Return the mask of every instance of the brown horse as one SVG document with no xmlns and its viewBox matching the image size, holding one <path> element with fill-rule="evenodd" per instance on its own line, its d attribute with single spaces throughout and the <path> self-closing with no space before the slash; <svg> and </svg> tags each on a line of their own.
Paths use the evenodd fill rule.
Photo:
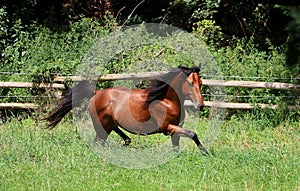
<svg viewBox="0 0 300 191">
<path fill-rule="evenodd" d="M 110 133 L 114 130 L 125 141 L 125 145 L 130 145 L 131 139 L 118 127 L 120 127 L 131 133 L 143 135 L 147 135 L 157 133 L 162 133 L 165 135 L 171 135 L 172 143 L 174 147 L 179 147 L 179 137 L 187 137 L 193 140 L 203 154 L 209 154 L 203 146 L 194 132 L 182 128 L 184 117 L 184 109 L 183 105 L 186 98 L 191 99 L 196 109 L 202 110 L 204 106 L 203 98 L 200 90 L 202 82 L 199 76 L 200 67 L 189 68 L 185 67 L 178 67 L 163 75 L 157 76 L 158 80 L 146 89 L 130 89 L 122 87 L 114 87 L 96 91 L 88 81 L 82 81 L 77 84 L 63 97 L 59 101 L 57 107 L 52 110 L 46 120 L 49 121 L 48 128 L 52 128 L 61 121 L 66 114 L 75 107 L 80 106 L 83 101 L 87 99 L 91 99 L 89 109 L 96 135 L 96 141 L 100 140 L 105 141 Z"/>
</svg>

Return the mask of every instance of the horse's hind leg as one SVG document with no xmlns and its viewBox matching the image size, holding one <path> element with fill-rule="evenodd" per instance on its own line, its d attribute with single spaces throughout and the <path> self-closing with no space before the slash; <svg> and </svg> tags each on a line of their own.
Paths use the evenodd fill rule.
<svg viewBox="0 0 300 191">
<path fill-rule="evenodd" d="M 173 125 L 170 124 L 168 127 L 168 130 L 171 134 L 172 132 L 172 142 L 174 146 L 173 140 L 174 141 L 176 141 L 176 137 L 187 137 L 192 139 L 198 147 L 200 149 L 201 153 L 208 155 L 209 154 L 208 152 L 205 148 L 201 143 L 198 138 L 198 137 L 196 133 L 192 131 L 184 129 L 180 127 Z M 179 142 L 179 138 L 178 141 Z M 179 143 L 177 144 L 179 145 Z"/>
<path fill-rule="evenodd" d="M 100 142 L 105 143 L 109 135 L 112 131 L 114 126 L 115 126 L 113 120 L 112 121 L 111 117 L 103 117 L 106 115 L 102 113 L 97 113 L 96 110 L 95 106 L 92 101 L 91 103 L 90 106 L 90 113 L 92 120 L 94 128 L 94 129 L 96 132 L 95 142 Z"/>
<path fill-rule="evenodd" d="M 126 135 L 120 128 L 116 127 L 113 129 L 122 139 L 123 139 L 125 143 L 124 146 L 128 146 L 131 142 L 131 138 Z"/>
<path fill-rule="evenodd" d="M 95 129 L 96 133 L 95 142 L 105 143 L 105 142 L 107 139 L 109 134 L 111 133 L 112 129 L 107 126 L 103 126 L 100 121 L 101 120 L 95 119 L 93 119 L 94 131 Z"/>
</svg>

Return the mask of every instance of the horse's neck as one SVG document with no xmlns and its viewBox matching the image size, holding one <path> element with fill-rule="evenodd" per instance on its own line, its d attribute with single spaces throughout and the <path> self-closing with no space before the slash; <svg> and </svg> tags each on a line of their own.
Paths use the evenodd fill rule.
<svg viewBox="0 0 300 191">
<path fill-rule="evenodd" d="M 182 92 L 181 87 L 182 82 L 178 83 L 179 82 L 173 82 L 172 84 L 172 81 L 169 85 L 169 87 L 166 94 L 165 99 L 167 99 L 173 102 L 173 103 L 179 105 L 177 106 L 182 106 L 185 99 L 185 97 L 184 97 Z"/>
</svg>

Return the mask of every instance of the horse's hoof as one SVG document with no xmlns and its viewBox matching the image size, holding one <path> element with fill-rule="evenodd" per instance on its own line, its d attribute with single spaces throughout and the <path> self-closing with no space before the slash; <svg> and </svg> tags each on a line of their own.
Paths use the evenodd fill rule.
<svg viewBox="0 0 300 191">
<path fill-rule="evenodd" d="M 108 144 L 105 140 L 99 139 L 95 139 L 95 145 L 98 145 L 103 147 L 107 147 L 108 145 Z"/>
<path fill-rule="evenodd" d="M 180 153 L 180 149 L 179 146 L 173 146 L 173 152 L 176 154 Z"/>
<path fill-rule="evenodd" d="M 208 151 L 203 147 L 199 147 L 201 154 L 206 155 L 206 156 L 210 155 Z"/>
<path fill-rule="evenodd" d="M 123 146 L 127 147 L 127 145 L 128 147 L 131 142 L 131 139 L 130 138 L 123 141 L 125 141 L 125 142 Z"/>
</svg>

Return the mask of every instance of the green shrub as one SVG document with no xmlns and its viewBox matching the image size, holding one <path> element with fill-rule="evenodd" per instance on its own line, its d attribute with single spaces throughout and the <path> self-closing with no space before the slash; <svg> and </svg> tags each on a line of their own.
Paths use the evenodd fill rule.
<svg viewBox="0 0 300 191">
<path fill-rule="evenodd" d="M 85 18 L 78 22 L 73 22 L 68 26 L 62 27 L 61 31 L 53 31 L 46 27 L 36 24 L 31 24 L 31 32 L 23 29 L 21 23 L 17 23 L 12 27 L 15 30 L 13 43 L 10 43 L 4 48 L 1 59 L 1 81 L 17 81 L 41 83 L 44 82 L 52 82 L 52 81 L 56 74 L 68 75 L 72 74 L 76 71 L 76 67 L 80 62 L 84 54 L 93 43 L 96 38 L 101 37 L 109 33 L 112 28 L 113 24 L 109 27 L 105 26 L 103 22 L 96 20 Z M 38 93 L 43 93 L 43 91 L 39 92 L 26 89 L 2 88 L 1 90 L 1 95 L 6 96 L 15 95 L 19 97 L 12 98 L 14 97 L 3 98 L 2 101 L 24 102 L 28 101 L 28 98 L 21 98 L 30 95 L 34 96 Z"/>
<path fill-rule="evenodd" d="M 197 23 L 198 27 L 194 30 L 193 34 L 205 43 L 206 43 L 214 58 L 218 64 L 219 69 L 222 71 L 223 76 L 214 76 L 218 79 L 233 80 L 274 82 L 297 83 L 297 81 L 293 80 L 299 73 L 288 69 L 285 67 L 286 57 L 286 50 L 285 46 L 279 47 L 275 47 L 269 41 L 265 41 L 269 48 L 267 51 L 261 51 L 254 41 L 254 38 L 241 40 L 233 38 L 227 43 L 219 26 L 212 20 L 204 20 Z M 226 101 L 231 102 L 250 103 L 255 104 L 259 103 L 286 105 L 297 105 L 297 92 L 293 91 L 264 89 L 260 88 L 226 88 Z M 271 117 L 277 124 L 275 115 L 278 115 L 277 119 L 280 121 L 284 117 L 278 117 L 283 113 L 276 110 Z M 268 115 L 273 112 L 270 111 L 265 113 Z M 283 107 L 278 110 L 284 110 L 284 107 Z M 262 109 L 257 113 L 261 112 L 264 113 Z"/>
</svg>

